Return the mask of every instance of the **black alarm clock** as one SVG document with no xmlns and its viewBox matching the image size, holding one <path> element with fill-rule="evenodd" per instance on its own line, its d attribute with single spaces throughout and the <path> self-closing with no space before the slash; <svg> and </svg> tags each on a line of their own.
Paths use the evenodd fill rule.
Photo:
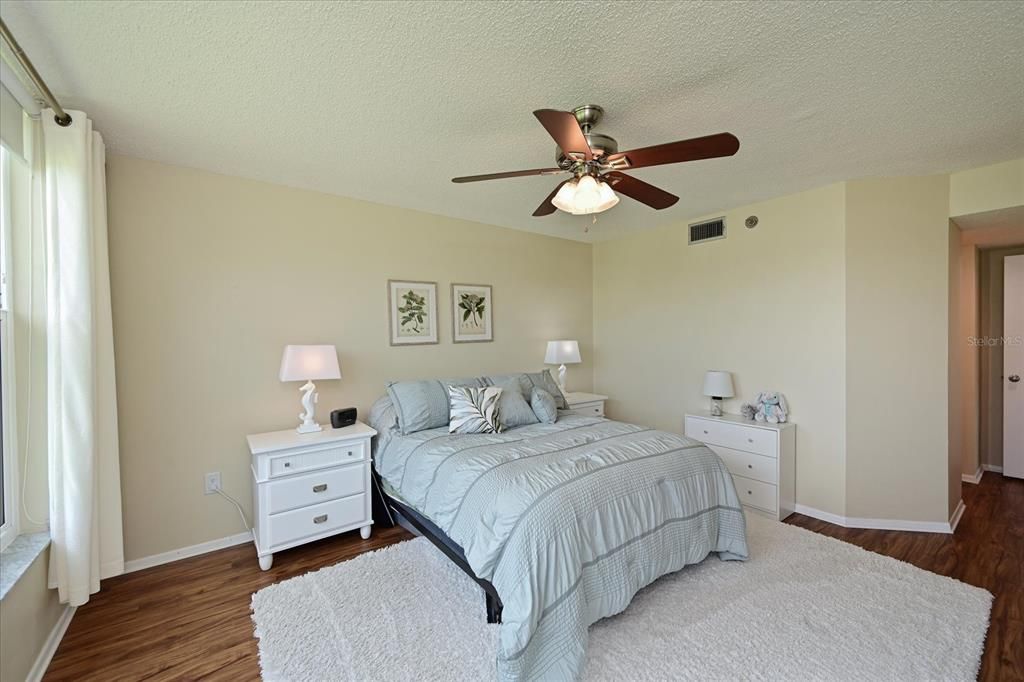
<svg viewBox="0 0 1024 682">
<path fill-rule="evenodd" d="M 354 425 L 357 419 L 357 410 L 355 407 L 333 410 L 330 415 L 331 423 L 332 427 L 336 429 Z"/>
</svg>

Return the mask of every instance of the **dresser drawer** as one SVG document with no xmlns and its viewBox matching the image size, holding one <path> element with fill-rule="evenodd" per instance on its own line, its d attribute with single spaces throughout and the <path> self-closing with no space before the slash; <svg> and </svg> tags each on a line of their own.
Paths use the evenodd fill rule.
<svg viewBox="0 0 1024 682">
<path fill-rule="evenodd" d="M 586 416 L 604 416 L 604 401 L 599 402 L 579 404 L 571 407 L 567 412 L 571 414 Z"/>
<path fill-rule="evenodd" d="M 347 445 L 334 445 L 322 448 L 305 450 L 290 454 L 271 456 L 269 464 L 269 477 L 273 478 L 353 462 L 363 461 L 366 457 L 366 450 L 364 441 Z"/>
<path fill-rule="evenodd" d="M 733 478 L 737 493 L 742 504 L 751 506 L 772 513 L 777 513 L 777 486 L 734 474 Z"/>
<path fill-rule="evenodd" d="M 752 452 L 771 457 L 777 457 L 777 435 L 775 431 L 711 420 L 691 417 L 686 417 L 686 435 L 708 444 L 713 444 L 747 452 Z"/>
<path fill-rule="evenodd" d="M 269 525 L 270 551 L 279 546 L 346 526 L 354 526 L 368 521 L 366 510 L 366 494 L 361 494 L 268 516 Z"/>
<path fill-rule="evenodd" d="M 276 480 L 262 484 L 266 490 L 267 513 L 272 514 L 320 503 L 365 492 L 367 471 L 365 463 L 351 466 L 344 466 Z"/>
<path fill-rule="evenodd" d="M 711 450 L 718 454 L 732 474 L 750 478 L 767 483 L 776 484 L 778 480 L 777 466 L 778 460 L 772 457 L 746 452 L 716 445 L 707 445 Z"/>
</svg>

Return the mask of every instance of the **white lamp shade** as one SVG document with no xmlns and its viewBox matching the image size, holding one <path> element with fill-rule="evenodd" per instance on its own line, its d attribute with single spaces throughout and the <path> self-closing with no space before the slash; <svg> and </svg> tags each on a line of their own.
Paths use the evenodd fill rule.
<svg viewBox="0 0 1024 682">
<path fill-rule="evenodd" d="M 581 357 L 577 340 L 555 340 L 557 341 L 548 341 L 544 363 L 549 364 L 572 364 L 581 362 Z"/>
<path fill-rule="evenodd" d="M 724 398 L 730 398 L 735 396 L 734 389 L 731 373 L 727 371 L 721 371 L 713 370 L 706 372 L 704 383 L 703 392 L 705 396 Z"/>
<path fill-rule="evenodd" d="M 337 357 L 336 347 L 332 345 L 287 345 L 284 350 L 279 377 L 282 382 L 316 380 L 341 379 L 340 369 Z"/>
</svg>

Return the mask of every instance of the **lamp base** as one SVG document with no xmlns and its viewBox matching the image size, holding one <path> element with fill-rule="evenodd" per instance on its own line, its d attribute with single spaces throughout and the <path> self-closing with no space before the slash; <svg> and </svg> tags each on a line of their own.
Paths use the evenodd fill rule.
<svg viewBox="0 0 1024 682">
<path fill-rule="evenodd" d="M 719 417 L 723 416 L 723 413 L 721 405 L 721 399 L 717 398 L 712 398 L 711 402 L 710 411 L 710 415 L 715 417 Z"/>
<path fill-rule="evenodd" d="M 567 392 L 566 385 L 566 379 L 567 369 L 565 364 L 561 364 L 558 370 L 558 383 L 559 387 L 563 393 Z"/>
<path fill-rule="evenodd" d="M 301 421 L 295 432 L 300 433 L 309 433 L 322 431 L 322 427 L 315 422 L 315 404 L 318 400 L 318 395 L 315 390 L 315 384 L 311 381 L 307 381 L 300 389 L 303 393 L 301 401 L 304 408 L 304 412 L 298 415 Z"/>
</svg>

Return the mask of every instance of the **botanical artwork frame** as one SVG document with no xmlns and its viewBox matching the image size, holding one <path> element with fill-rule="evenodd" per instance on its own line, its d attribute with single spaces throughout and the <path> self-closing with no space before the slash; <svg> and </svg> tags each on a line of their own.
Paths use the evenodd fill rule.
<svg viewBox="0 0 1024 682">
<path fill-rule="evenodd" d="M 453 343 L 493 342 L 493 290 L 491 285 L 467 284 L 452 283 L 451 288 L 452 322 L 453 326 Z"/>
<path fill-rule="evenodd" d="M 388 309 L 390 346 L 439 344 L 438 327 L 437 283 L 425 281 L 388 279 Z"/>
</svg>

